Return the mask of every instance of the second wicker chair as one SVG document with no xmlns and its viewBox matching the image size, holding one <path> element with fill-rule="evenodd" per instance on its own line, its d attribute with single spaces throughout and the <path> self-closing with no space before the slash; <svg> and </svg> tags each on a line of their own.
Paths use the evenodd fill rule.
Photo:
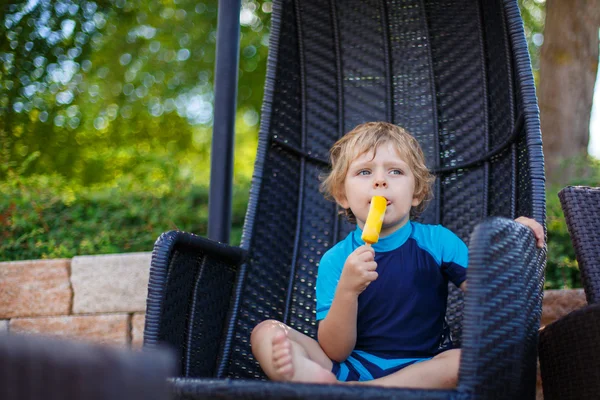
<svg viewBox="0 0 600 400">
<path fill-rule="evenodd" d="M 600 396 L 600 321 L 600 188 L 580 187 L 569 186 L 560 191 L 559 196 L 581 273 L 582 282 L 589 305 L 581 309 L 577 310 L 547 326 L 540 333 L 539 353 L 544 395 L 545 400 L 591 399 Z"/>
</svg>

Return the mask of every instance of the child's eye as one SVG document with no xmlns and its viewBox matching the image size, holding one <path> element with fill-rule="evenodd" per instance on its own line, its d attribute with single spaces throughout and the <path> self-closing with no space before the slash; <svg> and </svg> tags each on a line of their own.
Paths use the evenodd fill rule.
<svg viewBox="0 0 600 400">
<path fill-rule="evenodd" d="M 394 169 L 390 171 L 391 174 L 398 175 L 403 175 L 403 171 L 399 169 Z"/>
<path fill-rule="evenodd" d="M 357 175 L 361 175 L 365 176 L 366 175 L 370 175 L 370 171 L 368 170 L 361 170 L 359 171 L 358 171 Z"/>
</svg>

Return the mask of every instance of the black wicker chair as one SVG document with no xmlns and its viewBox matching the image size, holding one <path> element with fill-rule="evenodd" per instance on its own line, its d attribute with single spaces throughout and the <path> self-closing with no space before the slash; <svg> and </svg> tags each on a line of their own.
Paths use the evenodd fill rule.
<svg viewBox="0 0 600 400">
<path fill-rule="evenodd" d="M 544 328 L 540 334 L 539 352 L 544 398 L 548 400 L 557 399 L 590 399 L 600 397 L 600 312 L 600 188 L 580 187 L 567 187 L 559 192 L 559 196 L 581 273 L 582 282 L 586 296 L 589 305 L 573 312 Z"/>
<path fill-rule="evenodd" d="M 258 398 L 353 398 L 376 397 L 429 398 L 533 398 L 545 252 L 536 249 L 530 230 L 503 218 L 486 221 L 471 238 L 469 284 L 464 311 L 461 295 L 453 288 L 449 297 L 447 316 L 455 339 L 463 348 L 458 389 L 450 391 L 401 390 L 264 382 L 265 377 L 251 353 L 249 339 L 252 328 L 263 319 L 274 318 L 314 337 L 316 333 L 314 294 L 316 267 L 322 254 L 353 228 L 338 216 L 336 205 L 325 200 L 318 190 L 320 173 L 328 168 L 328 149 L 339 137 L 359 123 L 374 120 L 390 121 L 406 128 L 421 142 L 430 168 L 438 175 L 434 199 L 421 217 L 422 222 L 446 225 L 466 241 L 476 225 L 489 216 L 529 216 L 545 224 L 544 170 L 537 104 L 522 23 L 516 1 L 353 1 L 283 0 L 274 2 L 269 57 L 258 152 L 241 247 L 232 247 L 182 232 L 163 233 L 155 245 L 151 268 L 145 330 L 145 346 L 150 348 L 165 341 L 180 350 L 182 375 L 172 383 L 179 398 L 239 397 Z"/>
<path fill-rule="evenodd" d="M 0 399 L 7 400 L 164 400 L 171 398 L 166 379 L 177 371 L 175 358 L 172 353 L 163 349 L 149 353 L 139 352 L 37 336 L 7 335 L 3 333 L 0 337 Z"/>
</svg>

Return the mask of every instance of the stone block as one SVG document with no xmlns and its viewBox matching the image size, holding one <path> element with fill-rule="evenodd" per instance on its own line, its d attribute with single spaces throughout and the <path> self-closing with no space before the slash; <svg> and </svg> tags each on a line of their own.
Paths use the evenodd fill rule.
<svg viewBox="0 0 600 400">
<path fill-rule="evenodd" d="M 7 320 L 0 320 L 0 334 L 7 333 L 8 331 L 9 321 Z"/>
<path fill-rule="evenodd" d="M 143 345 L 143 341 L 145 318 L 145 314 L 141 313 L 137 313 L 132 316 L 131 331 L 131 337 L 132 341 L 130 346 L 135 349 L 141 349 Z"/>
<path fill-rule="evenodd" d="M 73 257 L 71 267 L 71 281 L 74 293 L 73 302 L 73 313 L 78 314 L 114 312 L 145 312 L 151 254 L 152 253 L 138 253 Z"/>
<path fill-rule="evenodd" d="M 47 335 L 63 337 L 73 339 L 79 339 L 96 343 L 124 346 L 128 345 L 129 314 L 111 314 L 109 315 L 69 316 L 55 317 L 17 318 L 10 320 L 9 328 L 11 333 L 27 333 Z"/>
<path fill-rule="evenodd" d="M 547 325 L 575 310 L 587 305 L 587 303 L 583 289 L 568 289 L 564 290 L 548 290 L 544 291 L 543 305 L 543 309 L 541 321 L 541 326 Z"/>
<path fill-rule="evenodd" d="M 53 260 L 38 260 L 0 263 L 0 319 L 4 318 L 61 315 L 69 314 L 72 294 L 69 278 L 70 259 L 55 259 Z"/>
</svg>

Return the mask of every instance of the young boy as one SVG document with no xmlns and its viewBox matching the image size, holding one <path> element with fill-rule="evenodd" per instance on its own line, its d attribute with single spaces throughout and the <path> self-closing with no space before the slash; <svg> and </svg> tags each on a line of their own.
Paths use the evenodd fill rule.
<svg viewBox="0 0 600 400">
<path fill-rule="evenodd" d="M 252 352 L 267 375 L 272 380 L 331 383 L 341 381 L 395 387 L 430 388 L 453 388 L 457 384 L 460 355 L 460 349 L 453 349 L 445 321 L 448 280 L 466 290 L 467 246 L 451 231 L 439 225 L 426 225 L 410 221 L 410 216 L 421 212 L 430 198 L 434 178 L 426 168 L 423 154 L 417 140 L 397 125 L 381 122 L 360 124 L 336 143 L 330 151 L 332 170 L 322 184 L 322 190 L 342 207 L 350 221 L 357 224 L 357 229 L 325 253 L 320 261 L 316 285 L 318 332 L 318 342 L 278 321 L 268 320 L 257 325 L 251 335 Z M 370 248 L 360 239 L 373 195 L 380 195 L 388 200 L 379 241 Z M 534 220 L 520 216 L 517 220 L 534 230 L 539 247 L 544 245 L 543 227 Z"/>
</svg>

